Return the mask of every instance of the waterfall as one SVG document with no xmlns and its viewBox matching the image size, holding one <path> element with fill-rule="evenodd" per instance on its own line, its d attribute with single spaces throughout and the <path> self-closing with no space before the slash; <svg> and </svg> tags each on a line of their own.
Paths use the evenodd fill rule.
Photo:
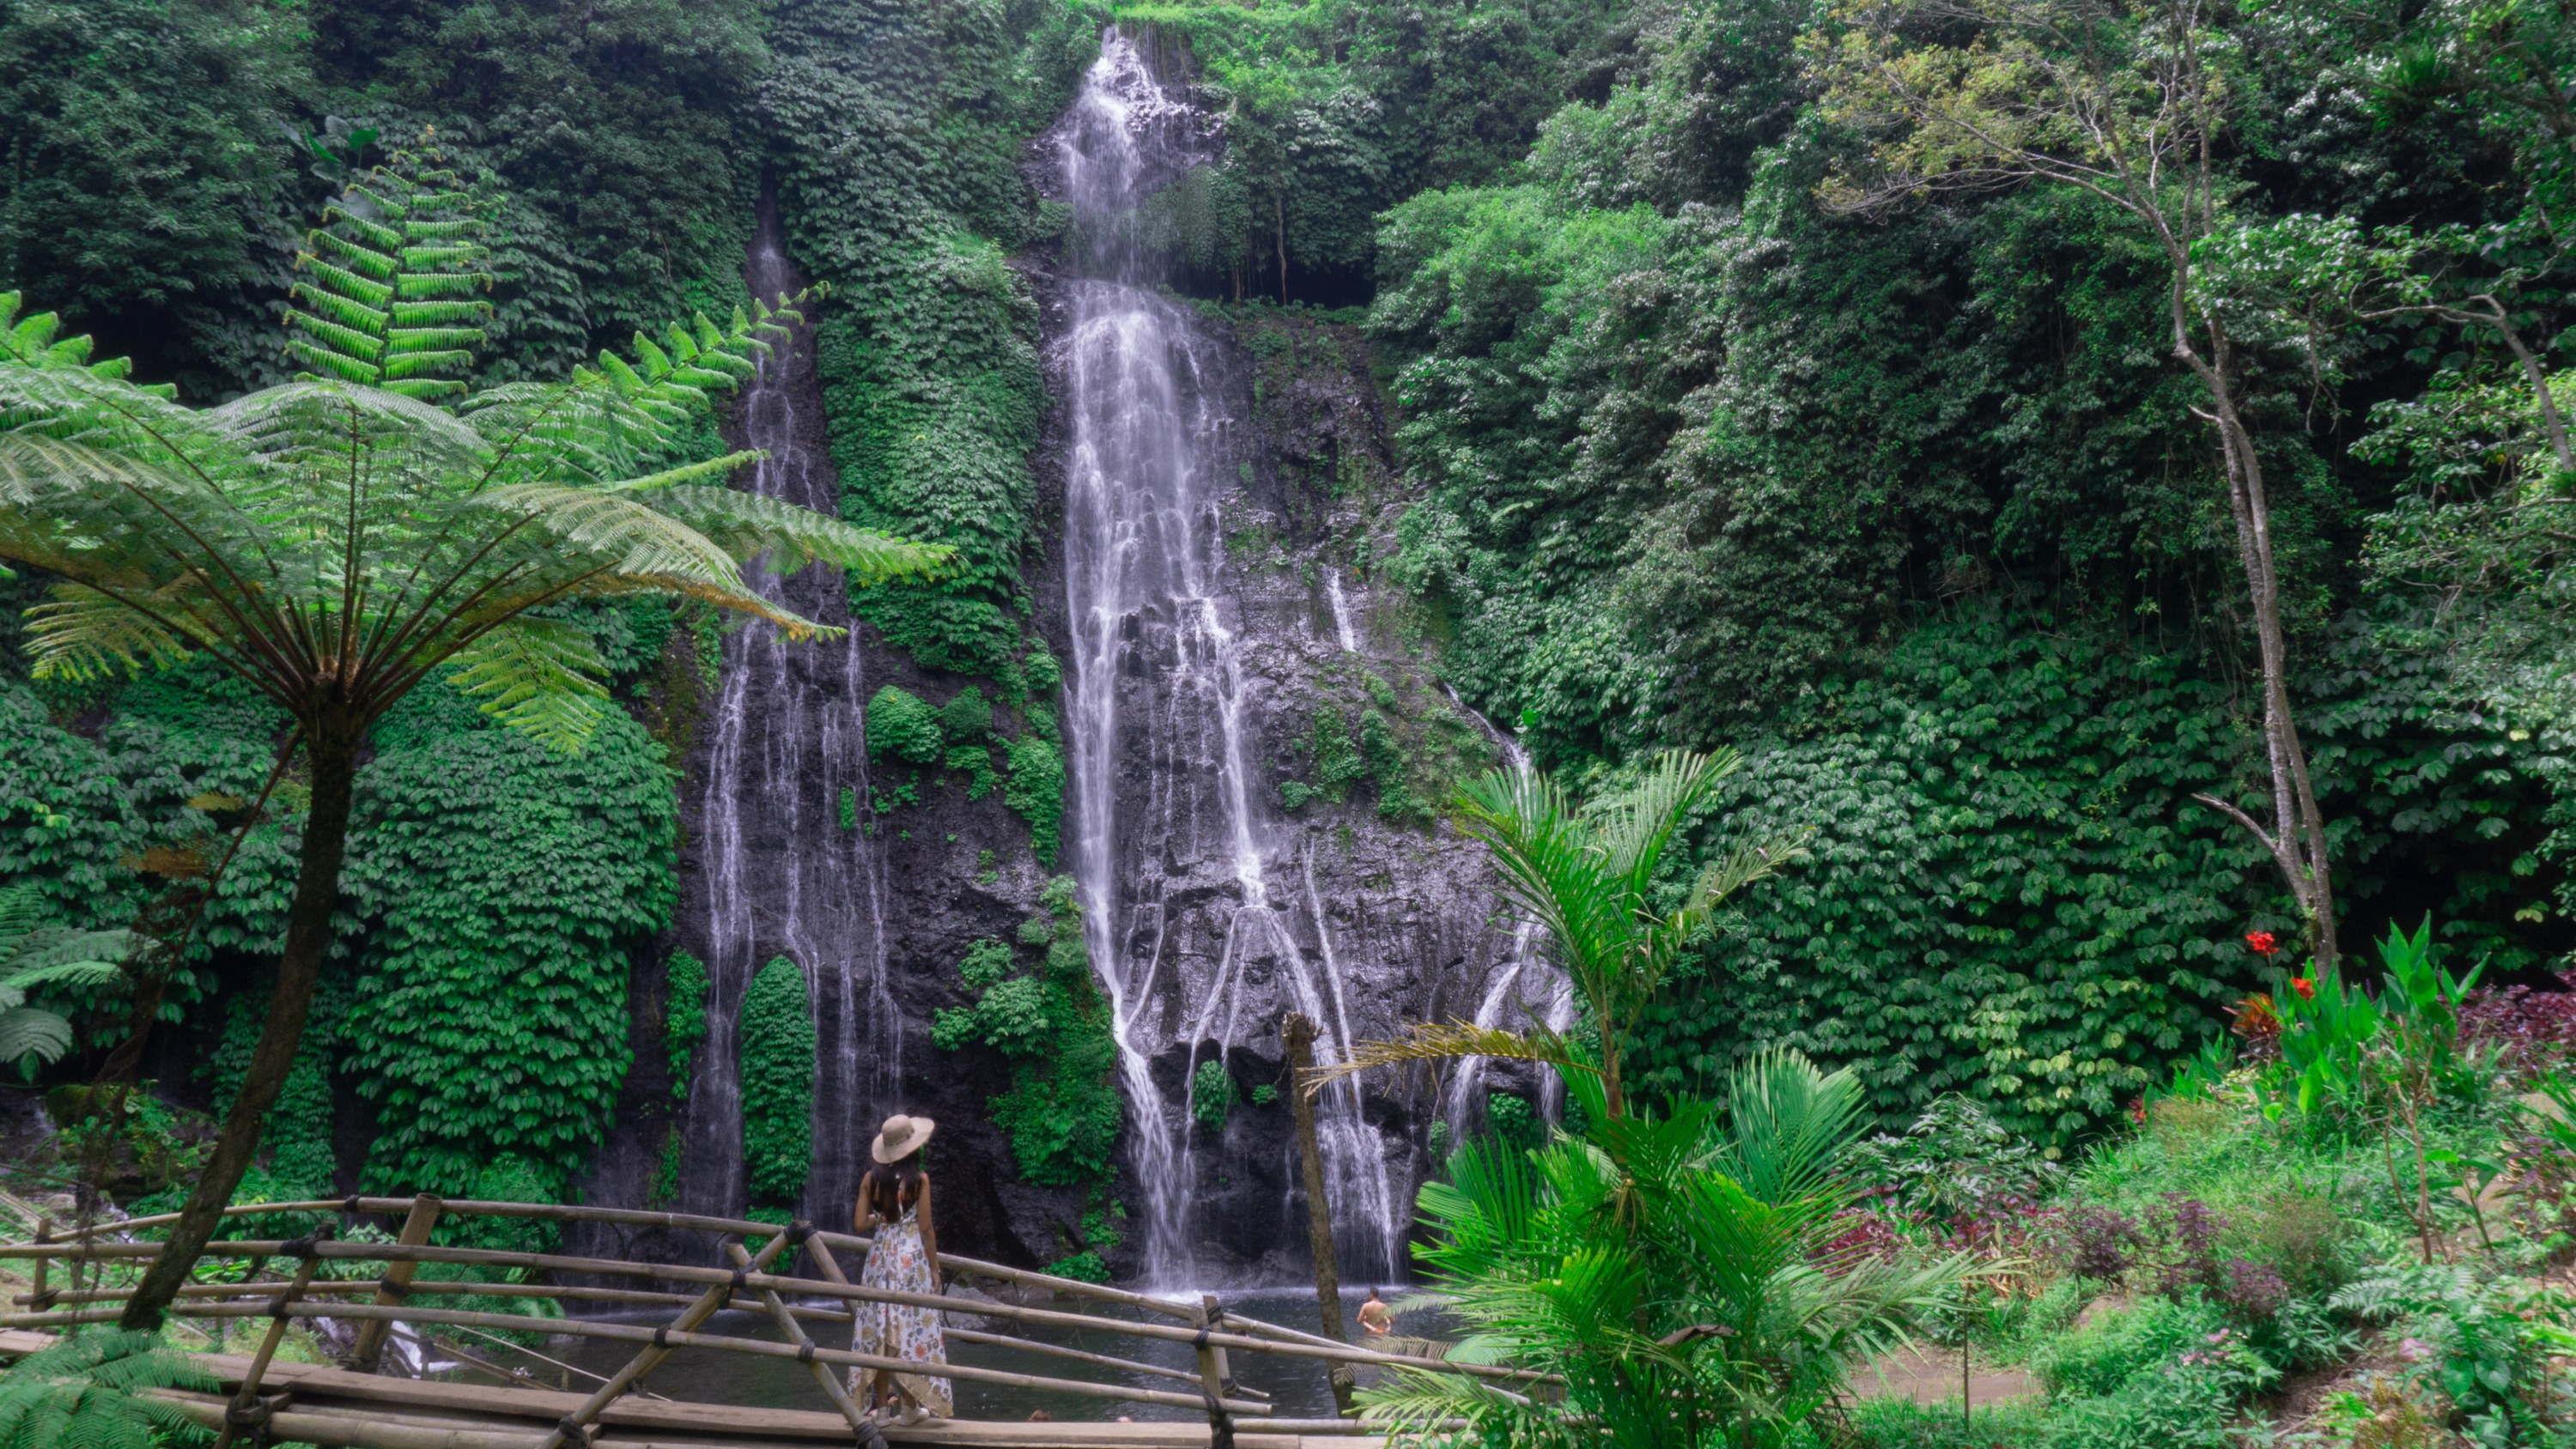
<svg viewBox="0 0 2576 1449">
<path fill-rule="evenodd" d="M 830 1222 L 854 1199 L 859 1162 L 882 1111 L 890 1109 L 900 1064 L 900 1027 L 887 976 L 886 902 L 875 849 L 862 831 L 842 828 L 841 797 L 849 791 L 864 821 L 870 796 L 862 725 L 868 685 L 856 631 L 838 640 L 791 644 L 769 625 L 752 621 L 724 636 L 722 687 L 708 719 L 691 834 L 684 844 L 682 937 L 710 968 L 709 1026 L 688 1104 L 683 1195 L 691 1210 L 732 1214 L 747 1201 L 740 1112 L 737 1018 L 742 996 L 758 967 L 779 954 L 795 958 L 806 976 L 817 1029 L 813 1164 L 800 1212 Z M 839 516 L 838 480 L 826 453 L 811 330 L 800 328 L 790 344 L 773 349 L 743 393 L 739 413 L 740 444 L 769 455 L 750 470 L 749 490 Z M 781 579 L 755 567 L 745 573 L 762 594 L 825 624 L 850 624 L 845 586 L 837 574 L 818 567 Z M 769 302 L 800 289 L 774 201 L 764 204 L 744 275 L 753 296 Z"/>
<path fill-rule="evenodd" d="M 1359 643 L 1350 615 L 1338 569 L 1328 569 L 1326 574 L 1328 599 L 1339 646 L 1344 653 L 1359 653 Z"/>
<path fill-rule="evenodd" d="M 1068 837 L 1092 962 L 1109 1001 L 1130 1117 L 1132 1179 L 1143 1195 L 1147 1277 L 1164 1288 L 1196 1282 L 1193 1204 L 1208 1133 L 1192 1124 L 1188 1084 L 1201 1063 L 1277 1031 L 1276 1011 L 1293 1005 L 1320 1025 L 1319 1055 L 1344 1060 L 1354 1035 L 1340 961 L 1309 870 L 1302 890 L 1282 884 L 1288 861 L 1252 771 L 1258 749 L 1234 607 L 1224 592 L 1219 506 L 1234 484 L 1226 348 L 1193 309 L 1153 290 L 1165 263 L 1138 239 L 1137 206 L 1213 151 L 1210 123 L 1166 91 L 1128 39 L 1111 28 L 1075 102 L 1051 133 L 1063 194 L 1075 215 L 1064 325 L 1051 357 L 1066 413 L 1064 570 L 1072 664 L 1065 694 L 1072 795 Z M 1318 1101 L 1330 1196 L 1357 1268 L 1394 1275 L 1403 1221 L 1387 1164 L 1390 1146 L 1363 1116 L 1359 1087 L 1345 1081 Z"/>
</svg>

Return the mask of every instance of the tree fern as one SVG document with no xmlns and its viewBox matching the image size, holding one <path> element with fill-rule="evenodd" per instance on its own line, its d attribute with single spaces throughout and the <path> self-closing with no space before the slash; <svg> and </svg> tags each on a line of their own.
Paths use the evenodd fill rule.
<svg viewBox="0 0 2576 1449">
<path fill-rule="evenodd" d="M 317 376 L 377 386 L 404 396 L 425 399 L 460 395 L 492 306 L 473 295 L 491 287 L 481 203 L 441 161 L 425 132 L 423 150 L 348 185 L 298 259 L 305 276 L 293 283 L 287 349 Z"/>
<path fill-rule="evenodd" d="M 0 1449 L 155 1449 L 161 1445 L 202 1443 L 207 1434 L 167 1400 L 151 1396 L 148 1390 L 179 1389 L 213 1393 L 219 1386 L 213 1376 L 195 1361 L 166 1347 L 156 1333 L 96 1331 L 70 1337 L 28 1356 L 0 1374 Z"/>
</svg>

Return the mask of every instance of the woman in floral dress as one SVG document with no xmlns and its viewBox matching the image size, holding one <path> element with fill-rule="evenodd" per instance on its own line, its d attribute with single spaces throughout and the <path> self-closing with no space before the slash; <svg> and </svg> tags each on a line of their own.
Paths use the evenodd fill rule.
<svg viewBox="0 0 2576 1449">
<path fill-rule="evenodd" d="M 876 1164 L 862 1179 L 854 1212 L 856 1231 L 876 1234 L 860 1279 L 863 1286 L 933 1295 L 941 1292 L 929 1177 L 920 1165 L 920 1152 L 936 1125 L 928 1118 L 889 1116 L 870 1150 Z M 945 1365 L 944 1338 L 938 1309 L 865 1301 L 856 1303 L 853 1351 L 928 1365 Z M 874 1412 L 894 1416 L 901 1401 L 899 1423 L 951 1415 L 953 1402 L 950 1378 L 920 1372 L 874 1369 L 871 1396 Z M 851 1389 L 859 1388 L 862 1369 L 850 1370 Z"/>
</svg>

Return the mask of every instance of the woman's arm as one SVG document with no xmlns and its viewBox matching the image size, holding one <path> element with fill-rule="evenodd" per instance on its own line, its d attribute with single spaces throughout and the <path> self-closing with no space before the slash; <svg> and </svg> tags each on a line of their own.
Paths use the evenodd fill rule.
<svg viewBox="0 0 2576 1449">
<path fill-rule="evenodd" d="M 917 1217 L 924 1249 L 929 1264 L 933 1291 L 940 1292 L 940 1271 L 932 1205 L 931 1180 L 926 1171 L 920 1179 L 920 1193 Z"/>
<path fill-rule="evenodd" d="M 873 1183 L 874 1169 L 870 1169 L 862 1178 L 853 1213 L 854 1231 L 863 1234 L 873 1231 L 880 1221 L 874 1207 Z"/>
</svg>

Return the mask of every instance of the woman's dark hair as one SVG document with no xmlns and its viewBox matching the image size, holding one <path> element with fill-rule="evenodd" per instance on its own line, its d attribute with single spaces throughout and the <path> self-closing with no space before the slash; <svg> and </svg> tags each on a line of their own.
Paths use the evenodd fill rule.
<svg viewBox="0 0 2576 1449">
<path fill-rule="evenodd" d="M 880 1216 L 892 1221 L 899 1220 L 905 1198 L 916 1196 L 916 1190 L 924 1175 L 920 1151 L 916 1150 L 892 1163 L 871 1165 L 862 1180 L 862 1197 Z"/>
</svg>

